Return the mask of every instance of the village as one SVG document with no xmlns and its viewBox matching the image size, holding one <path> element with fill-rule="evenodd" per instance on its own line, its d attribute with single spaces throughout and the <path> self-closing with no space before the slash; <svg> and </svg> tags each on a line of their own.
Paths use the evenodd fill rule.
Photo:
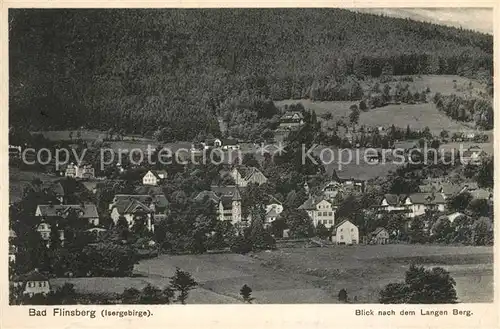
<svg viewBox="0 0 500 329">
<path fill-rule="evenodd" d="M 464 170 L 480 172 L 490 157 L 477 145 L 473 145 L 460 155 L 460 160 L 448 165 L 436 164 L 412 168 L 407 163 L 404 170 L 388 178 L 365 179 L 343 176 L 342 171 L 327 173 L 319 167 L 305 172 L 291 164 L 293 150 L 284 155 L 238 153 L 242 158 L 234 157 L 232 162 L 222 161 L 217 164 L 158 166 L 117 163 L 107 170 L 98 170 L 108 176 L 98 176 L 95 163 L 68 163 L 58 172 L 48 165 L 55 179 L 46 182 L 35 181 L 26 189 L 22 200 L 10 204 L 11 221 L 9 257 L 12 283 L 24 287 L 24 295 L 50 292 L 49 278 L 53 276 L 73 276 L 130 275 L 135 257 L 126 258 L 133 254 L 143 253 L 147 259 L 163 253 L 248 252 L 277 248 L 282 242 L 307 241 L 314 247 L 332 248 L 332 252 L 341 245 L 380 245 L 406 243 L 458 243 L 485 245 L 492 243 L 493 229 L 492 213 L 493 201 L 492 188 L 470 173 L 466 179 L 455 175 L 453 180 L 430 172 L 443 173 L 442 165 L 447 172 Z M 292 145 L 302 138 L 298 133 L 315 124 L 309 112 L 284 109 L 277 132 L 279 141 Z M 70 264 L 74 256 L 67 253 L 97 252 L 100 244 L 132 248 L 132 254 L 115 256 L 115 269 L 96 269 L 90 264 Z M 236 139 L 222 137 L 193 142 L 188 152 L 197 155 L 215 150 L 226 152 L 239 152 L 243 145 Z M 13 163 L 21 158 L 22 147 L 9 146 L 9 155 Z M 408 190 L 408 173 L 421 176 L 410 180 L 419 184 Z M 44 265 L 28 256 L 35 251 L 46 261 Z M 94 256 L 96 264 L 106 261 L 106 255 Z M 383 185 L 391 186 L 389 190 L 401 193 L 384 193 Z M 374 127 L 378 133 L 392 130 Z M 377 157 L 367 159 L 372 163 L 381 160 Z M 422 168 L 429 171 L 422 176 Z M 463 135 L 463 139 L 475 137 Z"/>
</svg>

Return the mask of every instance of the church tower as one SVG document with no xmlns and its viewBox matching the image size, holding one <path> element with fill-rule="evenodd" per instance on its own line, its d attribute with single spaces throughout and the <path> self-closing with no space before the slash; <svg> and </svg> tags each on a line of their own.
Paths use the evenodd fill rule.
<svg viewBox="0 0 500 329">
<path fill-rule="evenodd" d="M 241 222 L 242 218 L 241 203 L 241 196 L 237 187 L 235 187 L 235 192 L 232 198 L 232 222 L 233 224 Z"/>
</svg>

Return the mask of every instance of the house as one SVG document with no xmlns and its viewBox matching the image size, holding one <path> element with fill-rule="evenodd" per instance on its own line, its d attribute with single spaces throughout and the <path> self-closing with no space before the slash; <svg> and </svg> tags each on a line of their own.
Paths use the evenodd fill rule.
<svg viewBox="0 0 500 329">
<path fill-rule="evenodd" d="M 487 199 L 485 200 L 493 201 L 493 190 L 491 189 L 483 188 L 480 188 L 470 191 L 470 193 L 474 199 Z"/>
<path fill-rule="evenodd" d="M 45 243 L 47 247 L 49 247 L 51 243 L 51 237 L 52 225 L 54 225 L 58 226 L 58 224 L 57 223 L 49 224 L 44 220 L 43 219 L 41 223 L 37 225 L 36 230 L 40 235 L 42 239 Z M 65 237 L 64 230 L 62 229 L 57 228 L 57 233 L 58 236 L 61 243 L 62 244 L 64 244 Z"/>
<path fill-rule="evenodd" d="M 269 196 L 269 199 L 266 205 L 266 209 L 265 224 L 267 225 L 275 221 L 283 211 L 283 206 L 281 202 L 272 196 Z"/>
<path fill-rule="evenodd" d="M 213 139 L 208 139 L 201 143 L 203 146 L 204 150 L 206 150 L 212 148 L 220 148 L 222 145 L 222 140 L 218 138 L 211 138 Z"/>
<path fill-rule="evenodd" d="M 374 207 L 376 211 L 379 215 L 381 218 L 383 213 L 400 213 L 406 215 L 408 211 L 404 203 L 404 196 L 400 195 L 392 194 L 385 194 L 381 201 L 378 205 Z"/>
<path fill-rule="evenodd" d="M 50 285 L 48 277 L 39 272 L 38 269 L 34 269 L 34 270 L 25 274 L 14 277 L 12 281 L 14 282 L 14 287 L 21 287 L 23 295 L 29 295 L 30 297 L 37 294 L 41 294 L 45 295 L 50 293 Z"/>
<path fill-rule="evenodd" d="M 238 186 L 211 186 L 211 191 L 202 191 L 195 197 L 195 201 L 199 202 L 207 199 L 212 201 L 216 206 L 218 219 L 222 221 L 230 221 L 234 224 L 238 223 L 242 221 L 241 202 L 241 195 Z"/>
<path fill-rule="evenodd" d="M 377 227 L 374 231 L 370 233 L 369 239 L 369 243 L 372 244 L 388 244 L 389 242 L 389 232 L 383 227 Z"/>
<path fill-rule="evenodd" d="M 236 184 L 241 187 L 245 187 L 251 183 L 259 185 L 266 183 L 268 179 L 260 170 L 255 167 L 239 166 L 233 168 L 230 174 L 233 178 Z"/>
<path fill-rule="evenodd" d="M 332 228 L 335 224 L 335 215 L 336 207 L 331 202 L 326 200 L 324 197 L 319 197 L 311 196 L 297 209 L 301 209 L 306 211 L 312 220 L 315 227 L 319 224 L 323 224 L 327 228 Z"/>
<path fill-rule="evenodd" d="M 467 216 L 464 213 L 460 212 L 451 212 L 453 213 L 446 214 L 442 216 L 439 217 L 439 219 L 445 219 L 452 223 L 458 218 L 462 216 Z"/>
<path fill-rule="evenodd" d="M 446 203 L 445 199 L 443 195 L 439 193 L 414 193 L 407 196 L 404 201 L 404 206 L 408 209 L 407 216 L 410 218 L 416 217 L 425 214 L 426 211 L 435 211 L 444 212 L 445 210 Z"/>
<path fill-rule="evenodd" d="M 299 111 L 287 111 L 280 117 L 280 121 L 279 128 L 284 129 L 293 129 L 302 126 L 304 123 L 304 118 L 303 114 Z"/>
<path fill-rule="evenodd" d="M 152 232 L 154 231 L 154 222 L 165 217 L 168 206 L 168 202 L 164 194 L 153 195 L 125 194 L 117 194 L 109 206 L 110 216 L 114 223 L 117 224 L 120 218 L 124 218 L 127 222 L 130 229 L 139 220 L 143 221 L 148 230 Z"/>
<path fill-rule="evenodd" d="M 324 197 L 330 200 L 334 199 L 343 189 L 343 186 L 338 181 L 332 180 L 323 184 L 320 188 L 321 193 L 325 196 Z"/>
<path fill-rule="evenodd" d="M 339 176 L 335 170 L 334 170 L 332 174 L 332 179 L 338 182 L 347 190 L 352 190 L 363 193 L 365 191 L 366 185 L 366 180 L 353 178 L 354 177 L 347 178 L 343 178 Z"/>
<path fill-rule="evenodd" d="M 83 220 L 87 222 L 91 225 L 95 226 L 99 225 L 99 216 L 97 211 L 97 207 L 91 203 L 85 203 L 78 205 L 38 205 L 35 212 L 35 216 L 40 217 L 44 220 L 51 218 L 58 217 L 67 218 L 71 215 L 75 215 L 79 220 Z"/>
<path fill-rule="evenodd" d="M 383 213 L 399 213 L 404 214 L 404 217 L 411 218 L 425 214 L 425 212 L 430 210 L 443 212 L 445 209 L 446 203 L 444 195 L 440 193 L 412 193 L 414 194 L 404 195 L 386 194 L 382 199 L 379 205 L 375 207 L 381 218 Z"/>
<path fill-rule="evenodd" d="M 473 146 L 464 151 L 460 154 L 462 164 L 466 165 L 470 164 L 471 165 L 479 165 L 481 164 L 483 160 L 487 155 L 482 149 L 477 146 Z"/>
<path fill-rule="evenodd" d="M 19 146 L 9 145 L 8 152 L 9 150 L 9 157 L 12 158 L 20 158 L 21 156 L 22 149 L 21 146 Z"/>
<path fill-rule="evenodd" d="M 69 177 L 81 179 L 94 179 L 95 177 L 95 172 L 94 168 L 90 165 L 84 165 L 80 166 L 72 163 L 66 167 L 64 175 L 67 177 Z"/>
<path fill-rule="evenodd" d="M 359 231 L 357 226 L 352 223 L 348 220 L 342 220 L 341 222 L 334 226 L 332 233 L 332 242 L 336 244 L 341 244 L 350 245 L 359 243 Z"/>
<path fill-rule="evenodd" d="M 16 238 L 17 240 L 17 235 L 14 230 L 10 229 L 9 232 L 9 263 L 15 263 L 16 259 L 16 255 L 18 250 L 16 245 L 15 242 Z"/>
<path fill-rule="evenodd" d="M 224 139 L 221 141 L 223 150 L 239 150 L 240 148 L 240 146 L 238 140 L 229 138 L 225 139 Z"/>
<path fill-rule="evenodd" d="M 145 185 L 149 185 L 156 186 L 163 180 L 167 178 L 167 172 L 163 170 L 149 170 L 143 177 L 142 181 L 144 186 Z"/>
</svg>

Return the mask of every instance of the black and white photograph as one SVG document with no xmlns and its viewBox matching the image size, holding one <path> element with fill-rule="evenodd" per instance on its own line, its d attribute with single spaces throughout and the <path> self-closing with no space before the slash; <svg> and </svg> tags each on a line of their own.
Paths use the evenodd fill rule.
<svg viewBox="0 0 500 329">
<path fill-rule="evenodd" d="M 494 255 L 493 8 L 8 8 L 8 255 L 9 305 L 64 305 L 54 309 L 54 316 L 72 316 L 76 305 L 256 304 L 466 304 L 494 302 Z M 421 315 L 440 316 L 442 311 L 430 309 Z"/>
</svg>

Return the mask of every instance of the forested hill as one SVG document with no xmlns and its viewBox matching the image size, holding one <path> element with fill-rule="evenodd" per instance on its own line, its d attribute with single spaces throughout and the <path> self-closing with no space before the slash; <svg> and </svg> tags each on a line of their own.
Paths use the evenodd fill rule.
<svg viewBox="0 0 500 329">
<path fill-rule="evenodd" d="M 492 36 L 464 30 L 408 20 L 364 14 L 338 9 L 248 9 L 174 10 L 10 10 L 9 14 L 10 30 L 10 119 L 12 125 L 21 124 L 32 129 L 55 129 L 84 127 L 105 130 L 112 128 L 132 133 L 153 134 L 170 139 L 189 140 L 201 132 L 219 133 L 215 113 L 223 114 L 233 125 L 237 136 L 244 122 L 254 122 L 258 131 L 259 117 L 269 118 L 276 112 L 269 100 L 305 97 L 312 85 L 329 84 L 340 90 L 331 97 L 341 99 L 353 98 L 352 93 L 341 93 L 342 87 L 366 76 L 413 74 L 457 74 L 479 78 L 492 77 Z"/>
</svg>

